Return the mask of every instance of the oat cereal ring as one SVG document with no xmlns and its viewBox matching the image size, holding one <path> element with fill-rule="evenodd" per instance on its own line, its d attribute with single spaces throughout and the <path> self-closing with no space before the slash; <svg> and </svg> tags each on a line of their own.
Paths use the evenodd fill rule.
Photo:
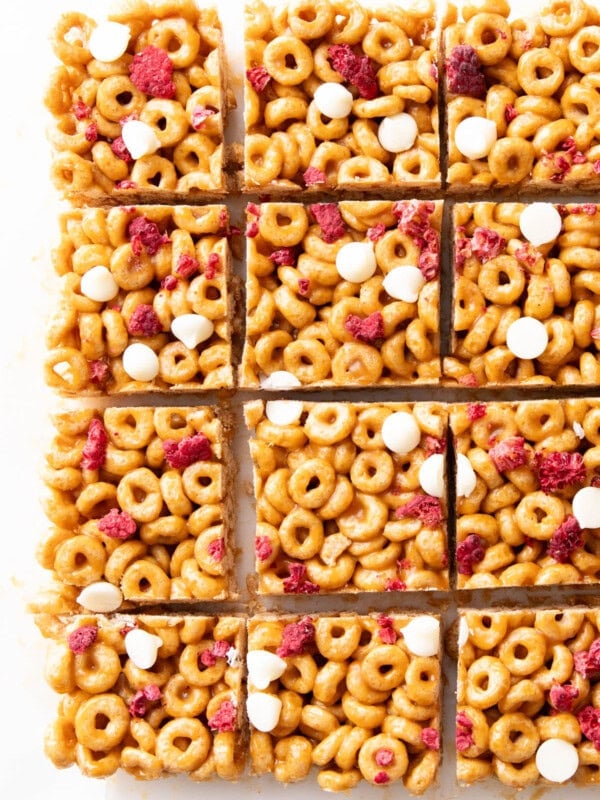
<svg viewBox="0 0 600 800">
<path fill-rule="evenodd" d="M 123 700 L 114 694 L 100 694 L 92 697 L 82 703 L 75 717 L 75 732 L 78 742 L 84 746 L 96 751 L 109 751 L 123 740 L 129 725 L 129 714 Z M 106 724 L 101 727 L 98 726 L 98 718 L 107 720 Z"/>
<path fill-rule="evenodd" d="M 510 684 L 510 673 L 507 667 L 497 658 L 489 656 L 483 656 L 475 661 L 469 668 L 467 675 L 467 690 L 466 695 L 468 703 L 476 708 L 484 709 L 496 704 L 508 691 Z"/>
<path fill-rule="evenodd" d="M 507 54 L 511 44 L 512 38 L 510 26 L 506 19 L 499 14 L 489 13 L 480 13 L 472 16 L 468 21 L 464 30 L 465 39 L 474 48 L 481 63 L 487 66 L 495 65 L 502 61 Z"/>
<path fill-rule="evenodd" d="M 525 628 L 516 628 L 503 641 L 499 648 L 499 658 L 508 668 L 513 675 L 525 676 L 533 673 L 543 665 L 546 658 L 546 642 L 544 636 L 539 632 Z"/>
<path fill-rule="evenodd" d="M 409 761 L 404 743 L 386 734 L 379 734 L 368 739 L 361 747 L 358 757 L 358 766 L 364 778 L 372 784 L 376 784 L 375 776 L 382 770 L 376 760 L 378 751 L 383 750 L 389 751 L 394 755 L 391 765 L 385 769 L 390 781 L 398 780 L 407 772 Z"/>
<path fill-rule="evenodd" d="M 156 753 L 163 763 L 165 769 L 170 773 L 189 772 L 198 768 L 206 759 L 210 750 L 211 744 L 210 736 L 205 726 L 198 719 L 182 718 L 169 721 L 159 732 L 156 741 Z M 180 745 L 188 743 L 184 748 Z"/>
</svg>

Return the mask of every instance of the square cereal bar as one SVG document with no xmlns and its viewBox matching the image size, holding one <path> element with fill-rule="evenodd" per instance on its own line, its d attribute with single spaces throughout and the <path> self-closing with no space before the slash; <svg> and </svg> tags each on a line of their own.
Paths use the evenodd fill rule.
<svg viewBox="0 0 600 800">
<path fill-rule="evenodd" d="M 44 101 L 52 116 L 49 137 L 53 150 L 51 175 L 56 188 L 66 197 L 77 202 L 104 202 L 109 198 L 118 202 L 166 202 L 224 193 L 226 186 L 223 128 L 229 104 L 221 27 L 216 9 L 200 9 L 192 0 L 164 3 L 153 0 L 142 0 L 114 10 L 100 23 L 80 12 L 67 12 L 59 18 L 52 35 L 52 48 L 61 65 L 52 72 Z"/>
<path fill-rule="evenodd" d="M 440 758 L 440 622 L 437 616 L 412 616 L 404 614 L 349 616 L 282 617 L 260 616 L 248 620 L 248 684 L 247 713 L 251 725 L 250 744 L 251 769 L 256 774 L 272 773 L 277 781 L 289 783 L 306 779 L 312 766 L 316 766 L 318 786 L 327 791 L 346 791 L 362 781 L 381 787 L 401 780 L 410 794 L 421 794 L 435 782 Z"/>
<path fill-rule="evenodd" d="M 489 187 L 526 186 L 536 189 L 569 189 L 597 187 L 600 180 L 600 105 L 597 90 L 600 61 L 598 30 L 600 11 L 596 4 L 575 0 L 529 4 L 533 13 L 524 20 L 516 17 L 508 0 L 475 4 L 465 3 L 460 18 L 454 9 L 446 19 L 444 68 L 447 94 L 448 182 L 452 190 L 463 192 L 482 191 Z M 514 4 L 516 15 L 523 10 Z"/>
<path fill-rule="evenodd" d="M 598 452 L 600 420 L 600 401 L 581 399 L 528 401 L 517 403 L 473 403 L 457 405 L 450 408 L 450 425 L 456 442 L 457 464 L 456 511 L 458 588 L 589 583 L 600 581 L 600 481 Z"/>
<path fill-rule="evenodd" d="M 229 214 L 225 206 L 131 206 L 106 209 L 79 209 L 66 212 L 60 216 L 60 239 L 53 253 L 53 264 L 59 278 L 59 301 L 49 321 L 46 338 L 48 352 L 45 368 L 46 384 L 64 393 L 106 394 L 157 391 L 194 391 L 233 387 L 231 332 L 235 290 L 232 283 L 227 235 Z"/>
<path fill-rule="evenodd" d="M 469 386 L 504 385 L 600 384 L 600 255 L 597 249 L 600 238 L 600 206 L 593 203 L 562 205 L 540 203 L 489 203 L 457 204 L 453 209 L 455 233 L 454 251 L 455 279 L 453 303 L 454 323 L 450 357 L 444 360 L 445 380 Z"/>
<path fill-rule="evenodd" d="M 126 616 L 121 614 L 110 617 L 92 615 L 59 617 L 39 614 L 35 622 L 49 642 L 44 676 L 52 689 L 61 695 L 56 716 L 46 731 L 44 752 L 58 769 L 75 765 L 88 777 L 104 778 L 121 769 L 142 780 L 152 780 L 168 774 L 184 773 L 197 782 L 215 777 L 236 781 L 244 771 L 246 751 L 242 722 L 241 667 L 245 645 L 244 619 L 233 617 L 185 616 Z"/>
<path fill-rule="evenodd" d="M 434 35 L 435 19 L 433 3 L 406 3 L 406 7 L 368 8 L 353 0 L 293 0 L 282 7 L 271 8 L 260 0 L 254 0 L 246 6 L 245 49 L 245 130 L 243 188 L 248 191 L 259 189 L 273 193 L 323 189 L 394 190 L 411 187 L 440 187 L 437 99 L 437 69 Z"/>
<path fill-rule="evenodd" d="M 518 611 L 492 610 L 460 612 L 456 727 L 457 777 L 462 784 L 470 784 L 493 775 L 506 785 L 519 789 L 536 784 L 561 784 L 565 789 L 564 797 L 574 796 L 582 785 L 597 785 L 600 760 L 600 612 L 596 609 L 571 607 L 567 609 L 547 609 Z"/>
<path fill-rule="evenodd" d="M 101 612 L 117 609 L 123 600 L 156 603 L 172 600 L 223 599 L 231 596 L 231 548 L 229 539 L 232 522 L 230 459 L 228 455 L 229 421 L 225 412 L 215 413 L 212 407 L 144 408 L 121 407 L 95 411 L 88 409 L 63 411 L 52 417 L 57 432 L 46 454 L 44 511 L 53 526 L 38 547 L 38 562 L 67 588 L 78 587 L 80 605 L 90 611 Z M 111 608 L 103 607 L 105 596 Z"/>
<path fill-rule="evenodd" d="M 239 383 L 246 388 L 261 388 L 384 386 L 412 383 L 436 383 L 440 375 L 439 340 L 439 275 L 442 202 L 403 201 L 353 201 L 304 205 L 289 203 L 248 204 L 247 246 L 246 337 Z"/>
<path fill-rule="evenodd" d="M 251 430 L 250 451 L 253 463 L 257 521 L 255 544 L 259 594 L 366 592 L 438 589 L 448 589 L 446 518 L 445 454 L 447 417 L 444 405 L 435 403 L 318 403 L 280 400 L 245 404 L 246 423 Z"/>
</svg>

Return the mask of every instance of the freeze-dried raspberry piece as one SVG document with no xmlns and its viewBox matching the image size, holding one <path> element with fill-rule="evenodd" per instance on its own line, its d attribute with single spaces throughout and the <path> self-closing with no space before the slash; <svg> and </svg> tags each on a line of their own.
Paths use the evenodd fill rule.
<svg viewBox="0 0 600 800">
<path fill-rule="evenodd" d="M 176 274 L 184 279 L 188 279 L 196 274 L 199 270 L 200 266 L 198 261 L 195 257 L 185 253 L 181 253 L 178 258 L 175 270 Z"/>
<path fill-rule="evenodd" d="M 499 442 L 490 449 L 489 455 L 499 473 L 519 468 L 527 462 L 527 452 L 525 449 L 525 441 L 523 437 L 513 436 Z"/>
<path fill-rule="evenodd" d="M 268 560 L 271 556 L 273 551 L 270 539 L 268 536 L 257 536 L 255 539 L 255 553 L 258 560 L 262 562 Z"/>
<path fill-rule="evenodd" d="M 127 324 L 128 332 L 132 335 L 146 337 L 154 336 L 162 331 L 162 324 L 152 306 L 148 304 L 140 304 L 134 310 Z"/>
<path fill-rule="evenodd" d="M 314 218 L 321 228 L 323 239 L 328 244 L 336 241 L 345 235 L 346 229 L 340 212 L 338 206 L 334 203 L 319 203 L 310 205 L 310 210 Z"/>
<path fill-rule="evenodd" d="M 128 235 L 131 241 L 132 250 L 135 256 L 139 256 L 142 252 L 142 248 L 145 247 L 148 254 L 153 256 L 157 253 L 161 246 L 169 242 L 168 234 L 161 234 L 157 224 L 143 216 L 138 216 L 128 224 Z"/>
<path fill-rule="evenodd" d="M 558 711 L 565 712 L 572 712 L 575 700 L 579 697 L 579 689 L 571 684 L 567 683 L 564 684 L 554 683 L 550 690 L 549 695 L 550 704 Z"/>
<path fill-rule="evenodd" d="M 132 180 L 124 179 L 126 180 L 117 181 L 115 184 L 115 188 L 120 190 L 124 190 L 133 189 L 137 188 L 137 184 Z"/>
<path fill-rule="evenodd" d="M 438 82 L 439 76 L 438 67 L 437 62 L 433 61 L 431 65 L 429 71 L 429 73 L 436 83 Z"/>
<path fill-rule="evenodd" d="M 310 167 L 302 174 L 306 188 L 313 185 L 326 184 L 327 180 L 326 174 L 322 171 L 315 167 Z"/>
<path fill-rule="evenodd" d="M 597 160 L 593 162 L 593 170 L 595 174 L 600 174 L 600 160 Z"/>
<path fill-rule="evenodd" d="M 134 56 L 129 67 L 131 81 L 140 91 L 157 98 L 171 99 L 175 96 L 176 88 L 173 78 L 173 63 L 165 50 L 148 44 L 140 53 Z"/>
<path fill-rule="evenodd" d="M 552 170 L 552 174 L 549 175 L 550 180 L 555 183 L 561 183 L 564 179 L 565 175 L 570 171 L 571 163 L 567 157 L 561 153 L 555 152 L 547 153 L 542 156 L 542 160 L 547 168 Z"/>
<path fill-rule="evenodd" d="M 583 482 L 586 477 L 586 470 L 582 455 L 576 452 L 572 453 L 566 452 L 553 452 L 547 453 L 535 452 L 534 468 L 542 490 L 546 493 L 563 489 L 568 486 Z"/>
<path fill-rule="evenodd" d="M 75 654 L 80 655 L 87 651 L 89 647 L 93 645 L 97 638 L 98 634 L 98 628 L 94 625 L 84 625 L 70 633 L 67 638 L 67 643 L 70 650 Z"/>
<path fill-rule="evenodd" d="M 207 262 L 204 269 L 204 277 L 208 280 L 213 280 L 217 273 L 220 266 L 220 256 L 216 253 L 211 253 L 208 257 Z"/>
<path fill-rule="evenodd" d="M 95 418 L 91 420 L 88 430 L 87 439 L 82 452 L 81 467 L 88 470 L 94 470 L 98 469 L 104 464 L 106 456 L 106 451 L 108 443 L 108 436 L 101 420 Z"/>
<path fill-rule="evenodd" d="M 473 373 L 468 373 L 458 378 L 458 384 L 469 387 L 478 387 L 479 383 L 477 376 Z"/>
<path fill-rule="evenodd" d="M 442 520 L 442 510 L 440 501 L 438 498 L 426 495 L 417 495 L 405 504 L 396 509 L 395 514 L 397 518 L 403 518 L 407 517 L 419 519 L 427 528 L 432 528 L 440 524 Z"/>
<path fill-rule="evenodd" d="M 467 416 L 470 421 L 474 421 L 480 419 L 486 415 L 486 404 L 481 402 L 475 402 L 467 404 Z"/>
<path fill-rule="evenodd" d="M 310 280 L 307 278 L 298 278 L 298 293 L 303 296 L 308 295 L 310 287 Z"/>
<path fill-rule="evenodd" d="M 436 751 L 440 750 L 440 735 L 438 730 L 432 727 L 422 728 L 421 735 L 421 741 L 425 744 L 428 749 Z"/>
<path fill-rule="evenodd" d="M 443 454 L 446 450 L 446 441 L 445 437 L 438 438 L 434 436 L 429 435 L 425 437 L 424 448 L 426 456 L 429 456 L 435 454 Z"/>
<path fill-rule="evenodd" d="M 159 687 L 154 684 L 148 684 L 136 692 L 130 702 L 128 708 L 130 715 L 135 718 L 139 718 L 144 717 L 147 712 L 150 704 L 160 701 L 162 695 Z"/>
<path fill-rule="evenodd" d="M 304 654 L 306 648 L 313 644 L 315 636 L 315 627 L 311 617 L 307 616 L 297 622 L 287 624 L 283 630 L 281 643 L 275 653 L 282 658 L 291 656 Z"/>
<path fill-rule="evenodd" d="M 485 556 L 485 542 L 478 534 L 469 534 L 463 541 L 457 544 L 456 551 L 456 559 L 459 574 L 469 576 L 473 575 L 473 566 L 483 560 Z"/>
<path fill-rule="evenodd" d="M 167 461 L 172 468 L 185 468 L 198 461 L 208 461 L 212 456 L 212 450 L 210 442 L 204 433 L 198 433 L 184 438 L 179 441 L 171 440 L 165 440 L 163 443 L 163 450 Z"/>
<path fill-rule="evenodd" d="M 407 587 L 406 588 L 406 583 L 398 578 L 387 578 L 384 587 L 384 591 L 405 591 Z"/>
<path fill-rule="evenodd" d="M 299 563 L 289 563 L 289 569 L 290 575 L 283 580 L 284 593 L 305 594 L 311 594 L 320 592 L 320 587 L 315 583 L 309 581 L 306 577 L 306 566 Z"/>
<path fill-rule="evenodd" d="M 593 677 L 600 671 L 600 639 L 597 639 L 592 642 L 588 651 L 579 651 L 573 654 L 575 670 L 581 674 L 586 679 Z"/>
<path fill-rule="evenodd" d="M 518 116 L 518 113 L 515 107 L 511 104 L 506 104 L 504 114 L 505 120 L 507 124 L 508 124 Z"/>
<path fill-rule="evenodd" d="M 246 71 L 246 77 L 255 91 L 259 93 L 263 92 L 266 87 L 271 80 L 271 76 L 265 67 L 261 66 L 256 66 L 247 70 Z"/>
<path fill-rule="evenodd" d="M 122 137 L 123 136 L 118 136 L 110 143 L 111 150 L 113 154 L 126 163 L 129 163 L 133 161 L 133 158 L 129 152 Z"/>
<path fill-rule="evenodd" d="M 296 260 L 293 248 L 289 247 L 284 247 L 274 251 L 269 255 L 269 259 L 275 264 L 279 266 L 295 266 Z"/>
<path fill-rule="evenodd" d="M 387 748 L 380 748 L 375 752 L 374 757 L 375 763 L 379 766 L 383 767 L 387 767 L 391 766 L 394 762 L 395 758 L 393 751 Z"/>
<path fill-rule="evenodd" d="M 209 728 L 220 732 L 230 732 L 234 731 L 236 726 L 237 712 L 236 707 L 232 701 L 227 700 L 221 703 L 215 714 L 207 720 Z"/>
<path fill-rule="evenodd" d="M 77 120 L 81 120 L 89 118 L 91 116 L 92 110 L 87 104 L 85 104 L 81 98 L 78 98 L 74 104 L 72 108 L 73 113 Z"/>
<path fill-rule="evenodd" d="M 105 515 L 98 520 L 98 529 L 103 533 L 110 538 L 125 540 L 136 534 L 137 525 L 134 519 L 126 512 L 113 508 Z"/>
<path fill-rule="evenodd" d="M 254 220 L 248 222 L 245 231 L 245 236 L 249 238 L 254 238 L 258 235 L 259 231 L 259 227 L 257 222 Z"/>
<path fill-rule="evenodd" d="M 457 712 L 456 721 L 456 747 L 459 752 L 463 752 L 469 749 L 474 744 L 474 740 L 472 735 L 473 723 L 465 711 Z"/>
<path fill-rule="evenodd" d="M 600 709 L 591 705 L 587 705 L 577 713 L 577 717 L 582 733 L 586 738 L 593 742 L 595 748 L 600 751 Z"/>
<path fill-rule="evenodd" d="M 198 105 L 193 110 L 191 116 L 191 124 L 195 131 L 203 127 L 206 120 L 217 113 L 214 108 Z"/>
<path fill-rule="evenodd" d="M 436 248 L 426 249 L 420 254 L 417 265 L 426 281 L 432 280 L 438 276 L 440 268 L 439 249 L 439 242 Z"/>
<path fill-rule="evenodd" d="M 364 319 L 356 315 L 349 314 L 344 323 L 344 327 L 357 340 L 369 344 L 375 343 L 378 339 L 382 339 L 385 335 L 383 319 L 381 312 L 375 311 Z"/>
<path fill-rule="evenodd" d="M 210 667 L 215 665 L 218 658 L 226 658 L 233 645 L 225 640 L 218 640 L 213 643 L 211 647 L 203 650 L 200 656 L 200 662 L 206 667 Z"/>
<path fill-rule="evenodd" d="M 384 771 L 380 771 L 375 774 L 373 780 L 375 784 L 380 785 L 385 784 L 389 782 L 390 778 L 388 773 Z"/>
<path fill-rule="evenodd" d="M 535 265 L 541 256 L 541 253 L 528 242 L 521 244 L 521 246 L 515 250 L 514 255 L 517 260 L 521 264 L 526 268 L 531 270 Z"/>
<path fill-rule="evenodd" d="M 479 99 L 484 99 L 486 92 L 486 82 L 480 61 L 474 48 L 469 45 L 458 45 L 453 48 L 446 61 L 446 69 L 449 91 L 455 94 L 460 94 Z"/>
<path fill-rule="evenodd" d="M 553 534 L 549 542 L 547 550 L 548 555 L 560 563 L 566 563 L 574 551 L 582 547 L 584 543 L 583 535 L 580 526 L 575 517 L 569 516 L 564 521 L 556 530 Z"/>
<path fill-rule="evenodd" d="M 378 616 L 377 620 L 379 628 L 379 639 L 386 644 L 393 644 L 398 640 L 398 635 L 394 627 L 392 618 L 384 614 Z M 380 766 L 387 766 L 387 764 L 380 764 Z"/>
<path fill-rule="evenodd" d="M 358 56 L 348 44 L 329 45 L 328 53 L 333 69 L 339 73 L 342 77 L 358 89 L 360 97 L 366 99 L 374 99 L 378 94 L 379 90 L 376 73 L 370 60 L 366 55 Z"/>
<path fill-rule="evenodd" d="M 86 127 L 84 136 L 87 141 L 93 143 L 97 141 L 98 137 L 98 128 L 97 123 L 93 122 Z"/>
<path fill-rule="evenodd" d="M 597 208 L 596 204 L 592 203 L 586 203 L 584 204 L 576 205 L 572 206 L 570 210 L 566 209 L 567 213 L 576 214 L 580 214 L 582 213 L 588 216 L 595 216 L 597 212 Z"/>
<path fill-rule="evenodd" d="M 470 258 L 472 254 L 471 240 L 466 237 L 460 237 L 455 240 L 455 269 L 458 271 L 462 270 L 468 258 Z"/>
<path fill-rule="evenodd" d="M 162 280 L 160 284 L 161 289 L 170 291 L 174 290 L 177 286 L 179 281 L 176 275 L 167 275 Z"/>
<path fill-rule="evenodd" d="M 384 223 L 379 223 L 369 228 L 366 232 L 366 236 L 370 241 L 375 242 L 382 238 L 386 231 L 386 227 Z"/>
<path fill-rule="evenodd" d="M 107 381 L 110 373 L 109 365 L 104 360 L 98 360 L 88 361 L 89 377 L 90 382 L 101 386 Z"/>
<path fill-rule="evenodd" d="M 506 245 L 506 240 L 495 231 L 484 227 L 475 228 L 471 242 L 472 252 L 483 264 L 500 254 Z"/>
<path fill-rule="evenodd" d="M 430 228 L 429 217 L 435 212 L 435 205 L 432 201 L 428 201 L 408 200 L 410 201 L 398 201 L 393 204 L 392 211 L 393 215 L 398 219 L 397 227 L 405 234 L 412 237 L 421 248 L 425 243 L 424 238 L 425 232 Z"/>
<path fill-rule="evenodd" d="M 207 551 L 211 558 L 216 562 L 220 562 L 223 560 L 225 553 L 225 543 L 223 537 L 218 538 L 214 539 L 208 544 Z"/>
</svg>

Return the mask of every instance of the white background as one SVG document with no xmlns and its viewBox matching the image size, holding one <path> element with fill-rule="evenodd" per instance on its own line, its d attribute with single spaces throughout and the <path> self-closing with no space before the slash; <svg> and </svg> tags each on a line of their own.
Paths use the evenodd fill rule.
<svg viewBox="0 0 600 800">
<path fill-rule="evenodd" d="M 24 607 L 44 575 L 34 562 L 35 545 L 47 525 L 40 508 L 42 454 L 47 433 L 47 414 L 57 402 L 42 383 L 43 331 L 53 289 L 48 252 L 56 237 L 56 216 L 60 207 L 48 179 L 48 148 L 45 137 L 47 118 L 41 99 L 49 70 L 54 63 L 47 37 L 60 11 L 77 7 L 100 19 L 110 5 L 100 0 L 67 3 L 62 0 L 5 0 L 1 9 L 0 74 L 2 118 L 0 133 L 1 262 L 0 271 L 0 412 L 1 488 L 4 514 L 0 531 L 0 642 L 2 646 L 0 750 L 0 798 L 19 797 L 35 800 L 95 800 L 99 798 L 138 800 L 188 799 L 209 793 L 221 800 L 232 800 L 242 794 L 249 797 L 323 797 L 314 780 L 284 789 L 269 779 L 246 779 L 242 785 L 196 785 L 183 778 L 138 785 L 126 775 L 99 782 L 81 777 L 76 769 L 58 771 L 45 759 L 42 750 L 43 730 L 53 715 L 56 698 L 42 680 L 44 643 Z M 444 800 L 460 796 L 468 800 L 511 797 L 515 793 L 495 782 L 461 791 L 454 784 L 451 757 L 453 724 L 449 721 L 445 762 L 438 787 L 426 796 Z M 231 64 L 238 76 L 233 86 L 240 95 L 242 0 L 221 0 L 222 15 Z M 352 793 L 353 800 L 406 796 L 400 784 L 379 790 L 363 786 Z M 597 795 L 592 790 L 555 788 L 541 790 L 547 800 L 584 799 Z M 239 497 L 245 542 L 252 542 L 252 510 L 243 492 Z M 243 432 L 240 425 L 235 447 L 242 462 L 238 486 L 249 479 Z M 453 672 L 451 662 L 445 664 L 447 719 L 452 720 Z M 247 566 L 249 549 L 245 547 L 240 572 Z M 519 795 L 524 798 L 539 797 L 539 789 Z M 339 599 L 337 609 L 357 607 Z M 362 600 L 360 610 L 368 610 L 368 601 Z"/>
</svg>

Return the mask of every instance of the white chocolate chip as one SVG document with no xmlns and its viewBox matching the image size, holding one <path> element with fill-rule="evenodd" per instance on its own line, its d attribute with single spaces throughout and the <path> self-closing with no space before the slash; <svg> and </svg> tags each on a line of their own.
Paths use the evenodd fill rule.
<svg viewBox="0 0 600 800">
<path fill-rule="evenodd" d="M 110 21 L 106 21 L 98 24 L 92 32 L 88 41 L 88 48 L 94 59 L 104 62 L 113 62 L 117 60 L 126 52 L 129 42 L 131 34 L 129 27 L 120 23 Z"/>
<path fill-rule="evenodd" d="M 281 426 L 292 425 L 298 422 L 303 412 L 303 404 L 301 401 L 287 400 L 277 400 L 273 401 L 267 401 L 265 408 L 265 414 L 271 423 Z"/>
<path fill-rule="evenodd" d="M 581 528 L 595 529 L 600 527 L 600 488 L 596 487 L 588 486 L 577 491 L 572 500 L 572 510 L 573 514 Z"/>
<path fill-rule="evenodd" d="M 159 361 L 157 355 L 149 346 L 142 343 L 133 343 L 127 347 L 123 353 L 122 360 L 124 371 L 133 379 L 139 381 L 149 381 L 154 379 L 159 373 Z"/>
<path fill-rule="evenodd" d="M 469 639 L 470 632 L 468 627 L 468 623 L 464 617 L 461 617 L 459 621 L 458 634 L 457 639 L 459 648 L 465 647 Z"/>
<path fill-rule="evenodd" d="M 130 154 L 133 159 L 138 159 L 144 156 L 152 154 L 160 148 L 161 144 L 154 130 L 150 126 L 143 122 L 138 120 L 128 120 L 122 127 L 121 134 L 125 145 Z"/>
<path fill-rule="evenodd" d="M 422 489 L 428 494 L 441 499 L 444 495 L 445 482 L 444 481 L 445 459 L 444 454 L 431 454 L 422 464 L 419 470 L 419 482 Z"/>
<path fill-rule="evenodd" d="M 287 667 L 286 661 L 274 653 L 266 650 L 257 650 L 248 652 L 246 657 L 248 670 L 248 677 L 252 684 L 258 689 L 266 689 L 272 681 L 278 679 L 285 671 Z"/>
<path fill-rule="evenodd" d="M 579 439 L 584 439 L 585 437 L 585 432 L 583 427 L 579 422 L 575 421 L 574 423 L 573 421 L 573 430 L 576 435 Z"/>
<path fill-rule="evenodd" d="M 419 445 L 421 438 L 421 431 L 417 422 L 412 414 L 407 412 L 394 412 L 384 419 L 381 430 L 381 434 L 384 445 L 393 452 L 402 455 L 406 455 Z"/>
<path fill-rule="evenodd" d="M 107 302 L 113 299 L 118 293 L 119 287 L 113 275 L 107 267 L 100 265 L 90 268 L 81 278 L 80 287 L 81 293 L 88 298 L 97 302 Z"/>
<path fill-rule="evenodd" d="M 347 117 L 352 109 L 354 98 L 350 91 L 340 83 L 331 82 L 327 82 L 320 85 L 315 91 L 313 99 L 318 110 L 321 114 L 332 119 L 339 119 Z"/>
<path fill-rule="evenodd" d="M 277 696 L 263 692 L 253 692 L 248 695 L 246 706 L 248 718 L 251 724 L 258 730 L 262 732 L 270 732 L 277 726 L 282 708 L 282 701 Z"/>
<path fill-rule="evenodd" d="M 440 643 L 440 625 L 439 620 L 433 617 L 425 616 L 414 617 L 405 627 L 404 626 L 401 630 L 405 643 L 409 651 L 416 656 L 429 657 L 437 655 L 439 651 Z"/>
<path fill-rule="evenodd" d="M 134 664 L 140 669 L 146 670 L 151 668 L 156 662 L 159 648 L 164 644 L 159 636 L 151 634 L 144 630 L 138 628 L 134 628 L 127 633 L 125 637 L 125 645 L 127 654 Z"/>
<path fill-rule="evenodd" d="M 524 359 L 534 359 L 542 355 L 548 344 L 548 334 L 544 324 L 539 320 L 532 317 L 524 316 L 514 321 L 508 328 L 506 334 L 506 343 L 508 348 L 517 358 Z"/>
<path fill-rule="evenodd" d="M 538 748 L 535 759 L 537 768 L 541 776 L 552 783 L 562 783 L 570 779 L 575 773 L 579 766 L 579 755 L 576 747 L 568 741 L 557 738 L 546 739 Z"/>
<path fill-rule="evenodd" d="M 294 374 L 284 370 L 278 370 L 265 377 L 261 381 L 261 388 L 266 389 L 275 389 L 286 390 L 301 387 L 301 382 Z"/>
<path fill-rule="evenodd" d="M 339 274 L 344 280 L 355 283 L 360 283 L 365 281 L 373 276 L 377 268 L 377 264 L 373 247 L 371 243 L 365 242 L 350 242 L 342 246 L 338 252 L 336 258 L 336 267 Z"/>
<path fill-rule="evenodd" d="M 486 157 L 489 153 L 497 139 L 497 128 L 494 122 L 483 117 L 467 117 L 460 122 L 456 128 L 455 135 L 455 144 L 460 153 L 467 158 L 471 160 L 476 160 Z"/>
<path fill-rule="evenodd" d="M 384 289 L 390 297 L 410 303 L 418 301 L 419 294 L 426 281 L 421 271 L 417 266 L 405 265 L 392 269 L 384 278 L 382 284 Z"/>
<path fill-rule="evenodd" d="M 225 657 L 228 665 L 233 668 L 239 668 L 242 664 L 242 660 L 241 655 L 238 649 L 232 646 L 228 651 Z"/>
<path fill-rule="evenodd" d="M 562 219 L 557 209 L 550 203 L 537 202 L 527 205 L 520 215 L 519 223 L 521 232 L 526 239 L 535 247 L 551 242 L 559 236 L 562 225 Z"/>
<path fill-rule="evenodd" d="M 174 336 L 182 342 L 188 350 L 193 350 L 197 345 L 209 339 L 212 335 L 214 331 L 214 323 L 203 315 L 190 313 L 181 315 L 173 319 L 171 326 L 171 330 Z"/>
<path fill-rule="evenodd" d="M 395 153 L 403 152 L 412 148 L 418 133 L 418 128 L 415 119 L 409 114 L 403 112 L 383 119 L 378 128 L 378 138 L 381 145 L 384 149 L 390 152 Z"/>
<path fill-rule="evenodd" d="M 456 493 L 458 497 L 468 497 L 476 489 L 476 475 L 469 459 L 464 454 L 458 453 L 457 458 Z"/>
<path fill-rule="evenodd" d="M 87 610 L 98 613 L 108 613 L 117 609 L 123 601 L 123 596 L 119 588 L 111 583 L 100 581 L 88 585 L 81 591 L 76 601 Z"/>
</svg>

